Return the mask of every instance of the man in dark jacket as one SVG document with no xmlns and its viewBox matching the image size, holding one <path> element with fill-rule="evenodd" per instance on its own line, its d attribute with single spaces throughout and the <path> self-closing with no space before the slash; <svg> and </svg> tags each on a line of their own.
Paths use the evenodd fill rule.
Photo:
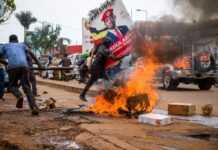
<svg viewBox="0 0 218 150">
<path fill-rule="evenodd" d="M 72 63 L 71 62 L 70 58 L 68 58 L 68 54 L 64 54 L 64 56 L 60 62 L 59 65 L 62 65 L 62 67 L 70 67 Z M 62 71 L 62 75 L 65 79 L 67 73 L 68 73 L 72 72 L 69 70 L 66 70 Z"/>
<path fill-rule="evenodd" d="M 71 61 L 68 57 L 68 54 L 64 54 L 64 56 L 60 62 L 59 65 L 62 65 L 64 67 L 69 67 L 71 65 Z"/>
<path fill-rule="evenodd" d="M 96 47 L 95 54 L 95 58 L 91 66 L 90 71 L 91 76 L 90 77 L 84 89 L 81 93 L 80 95 L 80 99 L 84 101 L 87 101 L 85 96 L 87 92 L 90 88 L 97 80 L 101 78 L 108 79 L 108 78 L 105 73 L 105 64 L 107 60 L 109 57 L 113 59 L 120 59 L 115 57 L 111 52 L 109 49 L 110 46 L 112 41 L 110 38 L 105 38 L 102 44 Z"/>
<path fill-rule="evenodd" d="M 16 107 L 18 108 L 22 108 L 23 106 L 23 98 L 22 94 L 19 90 L 18 87 L 18 83 L 20 82 L 24 91 L 25 95 L 26 94 L 30 109 L 31 109 L 32 115 L 38 115 L 39 111 L 37 105 L 36 105 L 34 96 L 30 87 L 28 74 L 29 70 L 29 66 L 27 60 L 27 53 L 28 53 L 34 56 L 28 49 L 26 45 L 24 44 L 18 43 L 18 39 L 16 35 L 11 35 L 9 38 L 9 43 L 4 45 L 2 49 L 0 51 L 0 55 L 2 54 L 8 61 L 8 65 L 9 85 L 9 89 L 17 99 L 17 102 Z"/>
<path fill-rule="evenodd" d="M 31 88 L 32 91 L 34 96 L 38 96 L 37 87 L 36 77 L 34 73 L 34 70 L 29 69 L 29 75 L 28 73 L 29 79 L 29 80 Z M 39 66 L 37 67 L 41 67 L 41 66 L 40 62 L 36 59 L 37 58 L 29 53 L 27 53 L 27 60 L 29 67 L 33 68 L 31 67 L 33 67 L 33 62 L 32 60 L 36 61 L 34 62 Z"/>
</svg>

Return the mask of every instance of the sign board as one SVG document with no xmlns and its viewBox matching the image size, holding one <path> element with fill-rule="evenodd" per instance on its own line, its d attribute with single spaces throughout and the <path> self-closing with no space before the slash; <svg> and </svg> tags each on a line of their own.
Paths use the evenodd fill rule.
<svg viewBox="0 0 218 150">
<path fill-rule="evenodd" d="M 90 31 L 86 29 L 85 25 L 88 21 L 88 19 L 87 18 L 83 18 L 82 21 L 82 52 L 84 53 L 91 50 L 93 47 L 93 43 L 90 42 L 90 39 L 91 35 Z"/>
<path fill-rule="evenodd" d="M 132 49 L 131 30 L 133 23 L 130 16 L 127 11 L 122 1 L 123 0 L 107 0 L 98 8 L 94 9 L 89 12 L 89 18 L 83 22 L 83 42 L 85 48 L 90 50 L 94 45 L 98 45 L 105 37 L 112 39 L 112 43 L 110 47 L 111 52 L 116 56 L 120 58 L 124 57 L 130 53 Z M 114 66 L 117 62 L 109 59 L 106 64 L 105 68 L 110 68 Z"/>
</svg>

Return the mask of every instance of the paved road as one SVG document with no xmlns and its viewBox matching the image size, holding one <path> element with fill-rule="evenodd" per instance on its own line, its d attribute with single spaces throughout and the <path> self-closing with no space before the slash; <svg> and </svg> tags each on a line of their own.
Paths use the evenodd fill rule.
<svg viewBox="0 0 218 150">
<path fill-rule="evenodd" d="M 181 84 L 176 91 L 167 91 L 162 89 L 161 86 L 162 85 L 157 85 L 157 88 L 160 98 L 159 102 L 157 107 L 160 108 L 167 110 L 168 103 L 174 102 L 191 103 L 196 104 L 197 108 L 197 113 L 201 114 L 201 107 L 206 104 L 212 104 L 214 107 L 213 115 L 214 115 L 218 116 L 218 88 L 212 88 L 211 90 L 207 91 L 203 91 L 199 90 L 198 86 L 194 85 L 187 85 Z M 72 89 L 70 90 L 78 93 L 82 88 L 83 90 L 84 86 L 83 84 L 79 84 L 75 81 L 65 82 L 61 81 L 45 80 L 45 82 L 58 84 L 58 85 L 70 86 L 77 87 L 78 90 L 75 90 L 75 88 L 69 88 Z M 95 87 L 91 89 L 95 91 L 97 90 L 97 87 Z"/>
<path fill-rule="evenodd" d="M 216 137 L 218 133 L 218 129 L 216 129 L 183 121 L 176 121 L 171 125 L 160 127 L 156 127 L 144 124 L 139 124 L 137 120 L 138 119 L 114 118 L 95 115 L 67 114 L 63 114 L 62 110 L 44 111 L 37 117 L 31 117 L 28 111 L 18 110 L 15 107 L 15 98 L 9 93 L 5 95 L 6 101 L 0 101 L 0 149 L 10 149 L 10 147 L 17 147 L 20 149 L 44 149 L 40 147 L 63 149 L 59 147 L 64 145 L 61 143 L 75 142 L 83 146 L 101 150 L 104 149 L 113 149 L 117 150 L 130 149 L 156 150 L 165 149 L 178 149 L 216 150 L 218 146 L 216 139 L 212 140 L 203 140 L 199 138 L 189 138 L 194 135 L 201 135 L 207 133 Z M 46 98 L 52 97 L 57 100 L 57 107 L 64 107 L 63 110 L 67 107 L 71 108 L 82 103 L 78 98 L 78 94 L 73 93 L 60 88 L 52 88 L 41 84 L 39 87 L 39 93 L 42 98 Z M 215 100 L 217 92 L 217 88 L 211 91 L 203 92 L 192 89 L 183 89 L 185 88 L 179 90 L 181 91 L 167 92 L 162 90 L 158 90 L 162 99 L 159 102 L 159 106 L 166 104 L 169 101 L 177 101 L 185 99 L 186 102 L 193 101 L 198 101 L 194 98 L 200 98 L 204 99 L 204 96 L 208 97 L 208 95 Z M 25 108 L 28 108 L 26 101 L 25 102 Z"/>
<path fill-rule="evenodd" d="M 196 104 L 197 108 L 197 113 L 201 114 L 201 107 L 206 104 L 212 104 L 214 107 L 213 115 L 214 115 L 218 116 L 218 88 L 212 88 L 211 90 L 207 91 L 202 91 L 198 89 L 198 86 L 192 85 L 187 85 L 181 84 L 176 91 L 167 91 L 162 89 L 161 86 L 162 85 L 157 85 L 157 89 L 159 94 L 160 100 L 159 100 L 157 108 L 159 108 L 167 110 L 168 103 L 174 102 L 191 103 Z M 68 91 L 76 92 L 77 93 L 81 91 L 84 87 L 84 85 L 83 84 L 79 84 L 75 81 L 68 82 L 49 80 L 44 80 L 42 81 L 46 83 L 48 82 L 49 84 L 52 83 L 58 84 L 60 86 L 55 86 L 56 87 L 60 89 L 69 89 L 70 86 L 70 88 Z M 97 90 L 97 87 L 95 87 L 91 89 L 95 91 Z M 77 96 L 72 99 L 78 99 L 78 94 Z M 71 87 L 77 87 L 77 90 L 74 89 L 76 88 L 71 88 Z M 65 86 L 68 87 L 68 88 L 65 88 Z M 39 79 L 40 81 L 43 79 Z M 51 86 L 51 87 L 55 87 L 53 86 Z M 60 87 L 63 86 L 62 88 Z"/>
<path fill-rule="evenodd" d="M 196 104 L 197 108 L 197 113 L 201 113 L 201 107 L 206 104 L 212 104 L 214 108 L 214 110 L 213 114 L 217 116 L 218 116 L 218 88 L 212 88 L 211 90 L 207 91 L 200 91 L 197 86 L 191 85 L 180 85 L 178 89 L 174 91 L 166 91 L 160 88 L 162 87 L 158 86 L 158 92 L 160 96 L 160 100 L 158 103 L 158 107 L 160 108 L 167 109 L 168 102 L 169 103 L 174 102 L 191 103 Z"/>
</svg>

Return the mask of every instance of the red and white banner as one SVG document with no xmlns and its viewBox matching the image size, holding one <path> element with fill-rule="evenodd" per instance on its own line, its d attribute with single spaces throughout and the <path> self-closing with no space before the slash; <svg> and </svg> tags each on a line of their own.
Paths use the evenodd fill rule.
<svg viewBox="0 0 218 150">
<path fill-rule="evenodd" d="M 95 45 L 96 45 L 100 44 L 102 39 L 106 37 L 111 39 L 112 41 L 112 45 L 111 43 L 110 49 L 115 56 L 121 58 L 127 55 L 131 52 L 132 48 L 132 40 L 131 31 L 133 23 L 130 16 L 127 11 L 122 1 L 123 0 L 106 0 L 100 7 L 90 11 L 89 15 L 89 19 L 85 20 L 83 20 L 83 42 L 85 49 L 91 49 L 95 43 Z M 105 67 L 107 68 L 107 69 L 112 67 L 117 64 L 117 62 L 113 60 L 108 59 L 108 60 Z"/>
</svg>

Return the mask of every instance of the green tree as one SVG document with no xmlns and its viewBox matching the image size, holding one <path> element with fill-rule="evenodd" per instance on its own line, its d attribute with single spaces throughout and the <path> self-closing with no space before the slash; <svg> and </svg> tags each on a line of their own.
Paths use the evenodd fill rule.
<svg viewBox="0 0 218 150">
<path fill-rule="evenodd" d="M 34 48 L 32 49 L 42 50 L 41 53 L 46 53 L 50 50 L 57 47 L 58 43 L 58 39 L 60 34 L 61 28 L 60 26 L 53 26 L 49 24 L 45 25 L 44 25 L 40 28 L 36 28 L 33 33 L 32 31 L 30 43 L 29 44 Z"/>
<path fill-rule="evenodd" d="M 0 24 L 8 20 L 11 15 L 15 10 L 16 9 L 15 0 L 0 0 Z"/>
<path fill-rule="evenodd" d="M 29 11 L 21 11 L 20 13 L 16 13 L 15 15 L 18 20 L 20 23 L 24 28 L 24 36 L 26 41 L 26 33 L 29 29 L 30 25 L 38 21 L 37 20 L 35 17 L 34 18 L 31 12 Z"/>
</svg>

